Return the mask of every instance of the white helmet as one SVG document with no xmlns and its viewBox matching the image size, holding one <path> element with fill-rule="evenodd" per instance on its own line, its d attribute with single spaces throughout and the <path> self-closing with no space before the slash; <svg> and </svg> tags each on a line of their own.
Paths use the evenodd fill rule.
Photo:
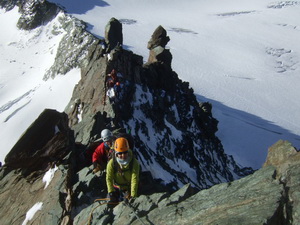
<svg viewBox="0 0 300 225">
<path fill-rule="evenodd" d="M 103 131 L 102 129 L 101 136 L 101 137 L 103 140 L 103 141 L 107 142 L 105 141 L 110 141 L 113 137 L 113 136 L 112 132 L 108 129 L 104 129 Z"/>
</svg>

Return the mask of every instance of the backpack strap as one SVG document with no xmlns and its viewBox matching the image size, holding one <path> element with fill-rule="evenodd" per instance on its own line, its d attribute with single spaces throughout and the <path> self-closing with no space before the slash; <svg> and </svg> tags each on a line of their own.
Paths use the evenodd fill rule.
<svg viewBox="0 0 300 225">
<path fill-rule="evenodd" d="M 117 171 L 123 178 L 127 183 L 127 184 L 129 187 L 130 189 L 130 182 L 132 181 L 129 181 L 125 178 L 124 171 L 125 170 L 122 170 L 115 157 L 115 155 L 113 156 L 114 172 L 116 172 Z M 133 165 L 133 161 L 136 159 L 133 157 L 129 164 L 129 169 L 126 169 L 125 171 L 130 170 L 132 173 Z"/>
</svg>

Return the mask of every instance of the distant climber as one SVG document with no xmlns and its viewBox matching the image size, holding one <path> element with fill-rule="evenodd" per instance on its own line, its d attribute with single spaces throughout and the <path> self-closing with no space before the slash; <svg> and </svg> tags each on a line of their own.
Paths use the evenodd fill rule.
<svg viewBox="0 0 300 225">
<path fill-rule="evenodd" d="M 123 75 L 115 70 L 114 68 L 109 75 L 108 73 L 108 75 L 106 80 L 106 84 L 107 90 L 106 94 L 109 98 L 112 104 L 113 103 L 117 102 L 121 99 L 122 99 L 123 93 L 122 89 L 124 85 L 123 82 Z"/>
<path fill-rule="evenodd" d="M 98 171 L 102 171 L 106 169 L 107 163 L 112 157 L 113 153 L 113 149 L 112 151 L 111 148 L 113 145 L 114 136 L 113 136 L 112 132 L 108 129 L 104 129 L 101 133 L 101 138 L 103 141 L 95 150 L 92 156 L 93 169 L 93 173 L 97 173 Z"/>
<path fill-rule="evenodd" d="M 118 80 L 117 73 L 115 69 L 113 69 L 109 75 L 108 73 L 107 83 L 107 87 L 113 87 L 117 84 Z"/>
<path fill-rule="evenodd" d="M 139 180 L 140 167 L 139 163 L 135 157 L 134 157 L 130 148 L 128 142 L 125 138 L 121 137 L 116 139 L 114 146 L 114 157 L 108 162 L 106 172 L 106 179 L 108 194 L 110 202 L 119 202 L 126 199 L 137 197 L 138 188 Z"/>
</svg>

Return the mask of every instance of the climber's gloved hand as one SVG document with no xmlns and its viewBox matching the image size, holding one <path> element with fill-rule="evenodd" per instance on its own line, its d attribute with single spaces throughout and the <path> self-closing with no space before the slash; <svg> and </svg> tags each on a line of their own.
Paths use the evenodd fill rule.
<svg viewBox="0 0 300 225">
<path fill-rule="evenodd" d="M 124 202 L 126 203 L 130 203 L 130 202 L 132 198 L 132 197 L 128 191 L 124 193 Z"/>
<path fill-rule="evenodd" d="M 114 192 L 110 192 L 109 195 L 109 201 L 110 203 L 114 203 L 118 202 L 118 199 L 117 194 L 114 190 Z"/>
<path fill-rule="evenodd" d="M 135 200 L 136 198 L 135 197 L 131 197 L 129 200 L 129 204 L 132 204 Z"/>
<path fill-rule="evenodd" d="M 101 170 L 101 168 L 100 164 L 99 164 L 96 162 L 94 162 L 93 165 L 93 173 L 96 173 Z"/>
<path fill-rule="evenodd" d="M 126 192 L 124 196 L 125 199 L 130 200 L 131 198 L 131 197 L 130 193 Z"/>
</svg>

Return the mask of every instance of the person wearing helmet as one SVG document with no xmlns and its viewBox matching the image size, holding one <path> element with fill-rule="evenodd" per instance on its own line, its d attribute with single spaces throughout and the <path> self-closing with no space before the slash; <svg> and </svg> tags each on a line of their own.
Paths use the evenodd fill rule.
<svg viewBox="0 0 300 225">
<path fill-rule="evenodd" d="M 137 160 L 133 155 L 128 143 L 127 139 L 123 137 L 119 137 L 121 138 L 117 138 L 114 144 L 114 157 L 108 162 L 106 172 L 106 180 L 109 198 L 110 198 L 110 202 L 117 202 L 121 201 L 125 198 L 137 197 L 139 178 L 140 166 Z"/>
<path fill-rule="evenodd" d="M 106 95 L 108 96 L 110 101 L 112 104 L 116 103 L 121 99 L 122 95 L 122 88 L 124 84 L 122 83 L 123 75 L 115 70 L 114 68 L 109 75 L 108 74 L 106 84 L 107 90 Z"/>
<path fill-rule="evenodd" d="M 101 138 L 103 141 L 95 150 L 92 156 L 92 162 L 94 167 L 93 169 L 93 173 L 97 173 L 99 171 L 103 171 L 106 167 L 108 161 L 111 157 L 111 149 L 114 137 L 112 133 L 109 129 L 103 129 L 101 133 Z"/>
</svg>

